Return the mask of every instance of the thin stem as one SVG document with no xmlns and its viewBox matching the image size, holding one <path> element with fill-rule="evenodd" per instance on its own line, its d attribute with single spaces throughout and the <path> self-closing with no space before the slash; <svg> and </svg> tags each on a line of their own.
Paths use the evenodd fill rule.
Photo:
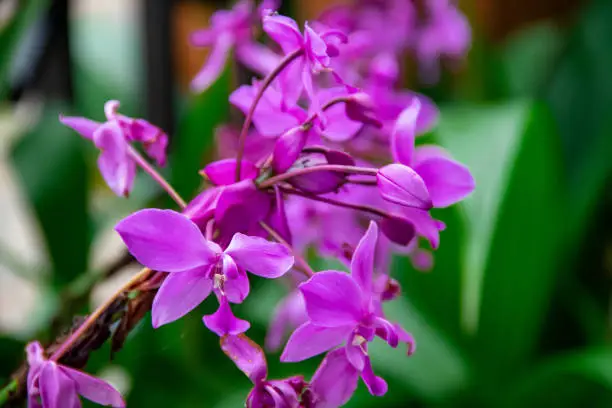
<svg viewBox="0 0 612 408">
<path fill-rule="evenodd" d="M 87 318 L 53 354 L 49 359 L 52 360 L 57 361 L 62 358 L 79 339 L 88 330 L 96 323 L 96 321 L 116 299 L 120 297 L 124 291 L 128 290 L 131 286 L 148 274 L 151 270 L 148 268 L 143 268 L 140 272 L 135 275 L 125 284 L 91 314 Z"/>
<path fill-rule="evenodd" d="M 335 105 L 339 103 L 345 103 L 349 100 L 347 96 L 339 96 L 341 97 L 336 97 L 329 100 L 321 107 L 321 111 L 324 111 Z M 313 123 L 317 116 L 317 113 L 313 113 L 302 123 L 302 127 L 312 126 L 312 121 Z"/>
<path fill-rule="evenodd" d="M 267 75 L 262 82 L 245 118 L 240 134 L 238 144 L 238 149 L 236 159 L 236 169 L 235 178 L 237 182 L 240 181 L 241 169 L 241 162 L 244 154 L 245 142 L 247 133 L 252 121 L 253 115 L 256 108 L 265 91 L 275 78 L 292 62 L 303 54 L 303 49 L 300 48 L 286 55 L 276 68 Z"/>
<path fill-rule="evenodd" d="M 294 177 L 308 174 L 323 171 L 328 171 L 352 174 L 366 175 L 371 176 L 376 176 L 377 172 L 377 169 L 353 166 L 338 165 L 329 164 L 325 165 L 319 165 L 295 170 L 290 172 L 279 174 L 268 179 L 259 184 L 259 188 L 263 189 L 271 187 L 280 182 L 285 181 Z"/>
<path fill-rule="evenodd" d="M 186 206 L 186 202 L 182 198 L 170 184 L 166 181 L 164 177 L 155 170 L 153 166 L 144 159 L 133 147 L 129 146 L 128 149 L 128 153 L 132 159 L 162 187 L 168 194 L 179 206 L 183 210 Z"/>
<path fill-rule="evenodd" d="M 280 236 L 280 234 L 273 229 L 273 228 L 263 221 L 260 221 L 260 225 L 277 241 L 287 247 L 291 250 L 296 261 L 300 267 L 307 277 L 312 277 L 315 273 L 303 257 L 296 253 L 291 245 Z"/>
</svg>

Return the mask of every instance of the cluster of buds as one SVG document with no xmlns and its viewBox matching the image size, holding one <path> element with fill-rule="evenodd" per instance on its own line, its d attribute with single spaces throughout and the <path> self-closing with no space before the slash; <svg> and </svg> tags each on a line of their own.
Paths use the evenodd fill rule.
<svg viewBox="0 0 612 408">
<path fill-rule="evenodd" d="M 101 124 L 84 118 L 61 116 L 60 120 L 100 148 L 99 167 L 104 178 L 115 194 L 128 196 L 138 166 L 148 173 L 176 200 L 181 210 L 142 209 L 120 221 L 115 228 L 131 253 L 143 266 L 165 274 L 151 308 L 154 328 L 175 321 L 193 310 L 212 293 L 220 305 L 215 313 L 202 317 L 205 326 L 220 337 L 221 349 L 255 385 L 246 399 L 247 407 L 339 407 L 349 400 L 361 379 L 372 395 L 381 396 L 388 390 L 385 380 L 375 374 L 367 347 L 377 336 L 393 348 L 406 343 L 409 355 L 415 350 L 414 338 L 402 327 L 386 318 L 382 304 L 397 297 L 400 285 L 389 275 L 389 260 L 394 253 L 408 255 L 417 269 L 430 269 L 434 258 L 424 245 L 437 249 L 444 224 L 432 217 L 429 210 L 453 205 L 471 193 L 475 185 L 469 170 L 436 145 L 415 145 L 415 139 L 435 126 L 438 112 L 432 101 L 414 92 L 398 89 L 401 61 L 407 52 L 413 52 L 426 67 L 444 57 L 460 56 L 469 45 L 469 29 L 464 18 L 448 0 L 362 0 L 326 11 L 317 22 L 305 23 L 302 30 L 293 19 L 274 12 L 275 2 L 265 1 L 257 7 L 251 0 L 242 0 L 231 10 L 214 13 L 210 28 L 193 33 L 193 44 L 212 47 L 208 61 L 192 83 L 194 91 L 205 91 L 222 72 L 231 55 L 262 79 L 237 87 L 228 101 L 246 115 L 242 127 L 223 126 L 216 131 L 220 158 L 201 169 L 207 188 L 186 204 L 132 144 L 137 141 L 158 165 L 164 165 L 168 137 L 160 129 L 141 119 L 131 119 L 118 113 L 118 101 L 109 101 L 105 107 L 107 122 Z M 248 301 L 249 273 L 268 279 L 285 279 L 292 288 L 271 317 L 266 349 L 283 349 L 281 362 L 296 362 L 327 353 L 309 382 L 301 376 L 269 381 L 264 350 L 246 335 L 251 323 L 234 315 L 232 305 Z M 32 361 L 29 389 L 31 405 L 47 408 L 79 406 L 77 393 L 102 404 L 125 405 L 109 385 L 44 357 L 36 343 L 27 349 Z M 350 271 L 313 271 L 305 258 L 310 249 L 344 263 Z M 256 41 L 254 35 L 262 29 L 269 38 L 267 45 Z"/>
</svg>

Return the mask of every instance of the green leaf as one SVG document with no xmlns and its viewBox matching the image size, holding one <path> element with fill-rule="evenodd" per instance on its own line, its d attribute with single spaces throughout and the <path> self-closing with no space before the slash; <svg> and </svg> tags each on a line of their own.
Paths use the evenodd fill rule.
<svg viewBox="0 0 612 408">
<path fill-rule="evenodd" d="M 37 126 L 17 143 L 12 153 L 13 164 L 22 181 L 22 186 L 30 204 L 33 208 L 41 228 L 54 270 L 53 279 L 54 284 L 59 287 L 71 282 L 80 274 L 86 271 L 91 238 L 90 231 L 90 221 L 87 211 L 88 200 L 87 179 L 88 172 L 83 151 L 84 144 L 80 137 L 71 130 L 60 124 L 58 120 L 59 106 L 55 105 L 47 108 Z"/>
</svg>

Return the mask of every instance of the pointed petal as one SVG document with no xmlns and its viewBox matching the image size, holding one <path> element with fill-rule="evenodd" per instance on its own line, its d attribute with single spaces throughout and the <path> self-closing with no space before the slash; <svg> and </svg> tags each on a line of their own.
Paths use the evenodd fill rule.
<svg viewBox="0 0 612 408">
<path fill-rule="evenodd" d="M 176 272 L 183 271 L 213 263 L 217 255 L 214 246 L 205 239 L 196 225 L 184 215 L 171 210 L 145 209 L 137 212 L 121 220 L 115 228 L 127 246 L 130 252 L 140 263 L 152 269 L 167 272 Z"/>
<path fill-rule="evenodd" d="M 101 405 L 119 408 L 125 407 L 125 403 L 120 393 L 108 383 L 100 379 L 80 371 L 62 365 L 61 370 L 76 382 L 76 391 L 81 395 L 87 399 Z"/>
<path fill-rule="evenodd" d="M 95 132 L 101 125 L 101 123 L 86 118 L 80 117 L 75 117 L 59 115 L 59 121 L 63 124 L 71 128 L 77 132 L 83 137 L 87 139 L 92 140 Z"/>
<path fill-rule="evenodd" d="M 219 78 L 223 71 L 231 49 L 234 43 L 234 41 L 231 35 L 227 33 L 223 33 L 218 36 L 209 56 L 207 61 L 200 71 L 194 78 L 191 83 L 191 89 L 195 92 L 202 92 L 206 90 Z"/>
<path fill-rule="evenodd" d="M 129 136 L 131 140 L 141 142 L 146 152 L 151 158 L 155 160 L 158 165 L 163 167 L 166 162 L 166 149 L 168 145 L 168 136 L 158 127 L 143 119 L 135 119 L 131 121 Z"/>
<path fill-rule="evenodd" d="M 280 358 L 282 362 L 296 362 L 301 361 L 322 353 L 330 349 L 339 345 L 346 340 L 353 329 L 353 326 L 329 327 L 316 326 L 310 322 L 307 322 L 298 327 L 290 337 Z"/>
<path fill-rule="evenodd" d="M 313 393 L 317 408 L 335 408 L 344 405 L 351 397 L 354 393 L 356 389 L 359 377 L 359 373 L 347 359 L 344 349 L 341 348 L 328 353 L 313 376 L 311 382 L 311 389 Z"/>
<path fill-rule="evenodd" d="M 277 14 L 262 17 L 263 29 L 281 48 L 285 54 L 287 54 L 297 49 L 302 47 L 303 39 L 297 24 L 294 20 L 288 17 Z"/>
<path fill-rule="evenodd" d="M 225 335 L 237 335 L 243 333 L 248 330 L 250 326 L 250 322 L 237 318 L 232 312 L 226 297 L 221 297 L 218 310 L 213 314 L 204 316 L 203 321 L 206 327 L 221 337 Z"/>
<path fill-rule="evenodd" d="M 222 185 L 229 185 L 235 183 L 236 165 L 236 159 L 231 158 L 216 161 L 207 165 L 200 173 L 205 176 L 214 184 L 219 186 Z M 241 180 L 250 179 L 256 179 L 258 175 L 258 169 L 254 164 L 246 160 L 241 160 Z"/>
<path fill-rule="evenodd" d="M 238 266 L 256 275 L 267 278 L 276 278 L 281 276 L 287 272 L 293 265 L 294 259 L 290 249 L 279 243 L 274 243 L 262 238 L 249 236 L 240 233 L 236 233 L 225 251 L 226 254 L 232 257 Z"/>
<path fill-rule="evenodd" d="M 237 267 L 237 266 L 230 256 L 224 256 L 223 261 L 223 270 L 225 274 L 225 279 L 223 285 L 223 291 L 229 302 L 238 304 L 243 302 L 248 295 L 250 290 L 249 280 L 245 271 Z"/>
<path fill-rule="evenodd" d="M 348 343 L 344 349 L 346 354 L 346 357 L 350 363 L 355 369 L 359 371 L 363 370 L 365 364 L 365 360 L 367 356 L 364 351 L 360 346 L 351 344 L 353 336 L 351 338 Z"/>
<path fill-rule="evenodd" d="M 176 274 L 169 274 L 165 279 L 158 291 L 152 305 L 152 326 L 156 328 L 179 319 L 195 308 L 206 299 L 211 292 L 213 284 L 212 280 L 208 275 L 211 266 L 197 268 L 192 270 Z"/>
<path fill-rule="evenodd" d="M 383 396 L 388 391 L 388 386 L 385 380 L 375 375 L 372 369 L 371 364 L 370 358 L 368 356 L 365 363 L 364 369 L 361 374 L 361 377 L 368 389 L 371 394 L 375 396 Z"/>
<path fill-rule="evenodd" d="M 420 103 L 418 99 L 414 98 L 412 103 L 405 109 L 401 112 L 397 120 L 391 135 L 391 145 L 394 161 L 410 166 L 413 160 L 414 145 L 416 133 L 417 119 L 420 109 Z"/>
<path fill-rule="evenodd" d="M 313 324 L 328 327 L 333 327 L 359 324 L 365 313 L 365 301 L 363 293 L 356 281 L 348 274 L 336 271 L 325 271 L 317 273 L 306 282 L 301 284 L 299 288 L 304 297 L 308 315 Z"/>
<path fill-rule="evenodd" d="M 275 201 L 272 210 L 268 219 L 269 224 L 285 241 L 291 245 L 293 241 L 291 231 L 288 223 L 288 219 L 285 210 L 285 201 L 278 185 L 274 185 L 275 195 Z"/>
<path fill-rule="evenodd" d="M 98 165 L 101 173 L 106 182 L 115 193 L 120 196 L 127 196 L 132 187 L 135 170 L 135 165 L 128 154 L 128 145 L 123 131 L 117 121 L 112 121 L 99 126 L 92 136 L 95 144 L 101 151 L 98 161 Z"/>
<path fill-rule="evenodd" d="M 267 375 L 267 364 L 264 352 L 259 345 L 244 334 L 234 336 L 223 336 L 220 340 L 221 349 L 254 384 L 258 384 L 261 381 L 266 379 Z"/>
<path fill-rule="evenodd" d="M 456 203 L 462 200 L 470 194 L 475 189 L 475 182 L 468 168 L 462 164 L 445 157 L 446 155 L 441 154 L 437 156 L 432 156 L 416 161 L 414 168 L 423 179 L 429 191 L 434 207 L 446 207 Z"/>
<path fill-rule="evenodd" d="M 374 322 L 374 326 L 376 330 L 376 335 L 386 341 L 391 347 L 396 348 L 399 342 L 399 335 L 397 331 L 395 326 L 385 319 L 381 317 L 377 317 Z"/>
<path fill-rule="evenodd" d="M 372 290 L 372 284 L 375 252 L 378 235 L 378 229 L 377 224 L 373 221 L 371 221 L 368 229 L 357 245 L 351 263 L 351 274 L 355 280 L 361 287 L 365 295 L 366 294 L 370 294 Z"/>
<path fill-rule="evenodd" d="M 388 201 L 407 207 L 412 207 L 427 210 L 431 208 L 432 204 L 430 196 L 424 181 L 412 168 L 398 163 L 394 163 L 383 167 L 378 171 L 377 178 L 378 189 L 383 198 Z"/>
<path fill-rule="evenodd" d="M 76 383 L 62 371 L 60 367 L 54 362 L 46 362 L 42 368 L 39 379 L 40 393 L 43 407 L 48 408 L 72 408 L 76 406 L 80 406 L 76 389 Z"/>
<path fill-rule="evenodd" d="M 272 166 L 276 173 L 282 173 L 289 169 L 293 165 L 300 155 L 307 141 L 308 132 L 301 127 L 295 127 L 283 133 L 277 140 L 274 147 Z"/>
</svg>

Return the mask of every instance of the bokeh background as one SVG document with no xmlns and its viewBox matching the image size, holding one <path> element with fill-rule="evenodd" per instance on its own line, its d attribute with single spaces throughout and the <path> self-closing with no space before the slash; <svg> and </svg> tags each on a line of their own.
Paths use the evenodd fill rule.
<svg viewBox="0 0 612 408">
<path fill-rule="evenodd" d="M 447 224 L 432 272 L 415 272 L 406 259 L 396 258 L 393 272 L 403 286 L 403 296 L 389 305 L 389 314 L 415 335 L 419 346 L 414 357 L 375 344 L 372 351 L 375 370 L 389 381 L 390 391 L 383 400 L 369 396 L 362 384 L 348 407 L 461 406 L 480 407 L 612 407 L 612 183 L 612 0 L 463 0 L 459 3 L 473 26 L 473 45 L 465 60 L 446 65 L 440 82 L 432 87 L 419 84 L 415 61 L 407 61 L 405 85 L 435 98 L 442 110 L 440 125 L 428 137 L 440 143 L 471 168 L 477 183 L 476 193 L 462 204 L 436 213 Z M 59 111 L 101 120 L 106 99 L 120 99 L 123 113 L 147 118 L 171 134 L 171 162 L 166 174 L 184 196 L 190 197 L 201 182 L 196 172 L 214 153 L 213 127 L 236 116 L 226 99 L 236 80 L 230 70 L 205 95 L 191 95 L 187 85 L 206 57 L 206 50 L 192 48 L 187 41 L 188 33 L 207 24 L 209 13 L 228 4 L 218 1 L 172 0 L 1 0 L 0 15 L 0 385 L 24 358 L 23 345 L 32 338 L 51 340 L 79 314 L 86 314 L 135 271 L 112 229 L 116 221 L 139 207 L 171 205 L 141 173 L 130 200 L 115 198 L 97 173 L 95 149 L 57 121 Z M 107 345 L 93 354 L 86 369 L 111 381 L 126 393 L 130 407 L 240 407 L 251 384 L 219 350 L 217 336 L 203 328 L 200 317 L 214 306 L 206 302 L 198 311 L 155 332 L 146 317 L 111 362 Z M 270 311 L 282 294 L 282 288 L 256 280 L 251 297 L 236 313 L 253 321 L 250 337 L 262 341 Z M 330 1 L 285 1 L 282 10 L 301 20 L 314 17 Z M 278 364 L 278 355 L 269 356 L 271 377 L 313 372 L 317 361 L 300 364 Z"/>
</svg>

